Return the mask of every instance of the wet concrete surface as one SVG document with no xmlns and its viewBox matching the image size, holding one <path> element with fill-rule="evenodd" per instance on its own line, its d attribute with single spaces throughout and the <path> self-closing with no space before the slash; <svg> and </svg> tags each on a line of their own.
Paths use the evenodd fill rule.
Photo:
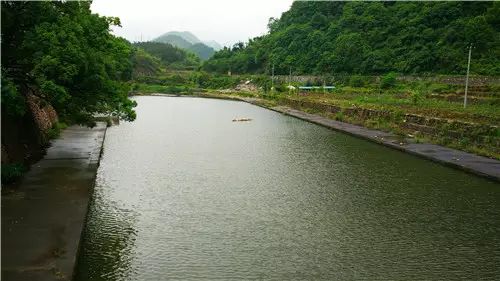
<svg viewBox="0 0 500 281">
<path fill-rule="evenodd" d="M 500 161 L 466 152 L 428 143 L 415 143 L 415 141 L 409 138 L 402 138 L 391 133 L 370 129 L 364 127 L 342 122 L 283 106 L 270 108 L 270 109 L 323 126 L 369 140 L 406 152 L 459 169 L 492 179 L 496 181 L 500 181 Z M 253 104 L 252 101 L 244 100 Z"/>
<path fill-rule="evenodd" d="M 71 280 L 74 269 L 80 241 L 80 237 L 84 226 L 89 201 L 93 187 L 106 130 L 106 124 L 99 121 L 93 129 L 77 126 L 72 126 L 63 131 L 60 138 L 54 141 L 43 159 L 33 165 L 20 184 L 15 190 L 8 192 L 3 192 L 1 202 L 2 235 L 1 244 L 1 279 L 5 281 L 14 280 Z"/>
</svg>

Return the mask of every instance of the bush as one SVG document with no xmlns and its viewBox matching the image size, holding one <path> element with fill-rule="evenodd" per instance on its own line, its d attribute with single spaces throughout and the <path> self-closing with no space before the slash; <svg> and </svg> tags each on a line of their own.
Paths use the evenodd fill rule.
<svg viewBox="0 0 500 281">
<path fill-rule="evenodd" d="M 334 118 L 335 120 L 340 121 L 344 121 L 345 117 L 343 112 L 342 111 L 338 111 L 335 115 Z"/>
<path fill-rule="evenodd" d="M 67 128 L 67 126 L 65 123 L 61 122 L 56 122 L 47 132 L 47 137 L 50 139 L 54 139 L 58 137 L 63 129 Z"/>
<path fill-rule="evenodd" d="M 391 72 L 381 77 L 381 81 L 380 86 L 385 89 L 394 87 L 397 83 L 397 74 L 393 72 Z"/>
<path fill-rule="evenodd" d="M 417 105 L 423 98 L 423 92 L 419 89 L 414 90 L 410 91 L 410 95 L 412 103 L 415 105 Z"/>
<path fill-rule="evenodd" d="M 351 77 L 349 80 L 349 85 L 353 87 L 364 87 L 365 85 L 365 80 L 362 76 L 356 75 L 352 76 Z"/>
<path fill-rule="evenodd" d="M 288 89 L 285 85 L 279 84 L 274 86 L 276 92 L 281 92 L 279 93 L 287 92 L 288 90 Z"/>
<path fill-rule="evenodd" d="M 2 185 L 5 184 L 9 184 L 14 182 L 23 176 L 26 171 L 26 169 L 23 164 L 18 163 L 14 163 L 12 164 L 2 164 L 1 169 L 1 181 Z"/>
<path fill-rule="evenodd" d="M 190 74 L 190 81 L 197 85 L 201 88 L 210 89 L 223 89 L 232 88 L 238 85 L 240 79 L 236 76 L 230 76 L 212 75 L 205 72 L 198 72 Z"/>
</svg>

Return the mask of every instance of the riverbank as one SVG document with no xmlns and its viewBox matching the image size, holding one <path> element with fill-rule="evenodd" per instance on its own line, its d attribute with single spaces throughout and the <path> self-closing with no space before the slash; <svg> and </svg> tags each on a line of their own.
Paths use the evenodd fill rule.
<svg viewBox="0 0 500 281">
<path fill-rule="evenodd" d="M 450 166 L 459 169 L 500 182 L 500 161 L 498 160 L 454 149 L 435 144 L 422 142 L 414 138 L 403 135 L 399 135 L 389 132 L 371 129 L 361 126 L 331 119 L 317 114 L 313 114 L 286 106 L 274 106 L 273 103 L 269 103 L 255 98 L 239 98 L 241 100 L 310 122 L 365 139 L 408 153 Z"/>
<path fill-rule="evenodd" d="M 89 202 L 92 193 L 106 131 L 106 123 L 98 122 L 94 128 L 71 126 L 64 130 L 59 138 L 53 141 L 44 158 L 33 165 L 16 189 L 3 193 L 1 198 L 2 220 L 2 262 L 1 266 L 2 280 L 72 280 L 74 269 Z"/>
<path fill-rule="evenodd" d="M 249 95 L 206 93 L 201 92 L 185 96 L 236 100 L 243 101 L 304 120 L 374 142 L 405 152 L 478 175 L 500 182 L 500 161 L 498 160 L 451 148 L 440 145 L 422 141 L 416 138 L 410 136 L 379 130 L 344 122 L 320 115 L 321 114 L 314 114 L 288 106 L 281 105 L 272 100 L 253 97 Z M 169 97 L 185 95 L 160 94 L 149 94 L 155 96 L 164 96 Z"/>
<path fill-rule="evenodd" d="M 359 126 L 343 122 L 332 120 L 327 118 L 286 107 L 273 107 L 269 109 L 310 122 L 355 136 L 363 138 L 395 149 L 425 158 L 437 162 L 469 172 L 495 180 L 500 182 L 500 161 L 493 159 L 429 143 L 416 143 L 412 138 L 404 138 L 390 133 L 369 129 Z"/>
</svg>

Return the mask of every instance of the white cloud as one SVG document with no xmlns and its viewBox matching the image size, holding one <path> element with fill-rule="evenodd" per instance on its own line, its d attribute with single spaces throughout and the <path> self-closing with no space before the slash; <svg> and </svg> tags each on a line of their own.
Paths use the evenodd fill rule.
<svg viewBox="0 0 500 281">
<path fill-rule="evenodd" d="M 120 17 L 123 28 L 115 28 L 114 33 L 131 41 L 145 40 L 149 40 L 169 31 L 190 31 L 202 40 L 214 40 L 224 45 L 231 45 L 239 41 L 246 41 L 250 38 L 264 34 L 267 30 L 267 22 L 270 17 L 278 17 L 291 6 L 293 0 L 255 0 L 251 1 L 233 0 L 135 0 L 94 0 L 91 7 L 92 11 L 101 15 Z"/>
</svg>

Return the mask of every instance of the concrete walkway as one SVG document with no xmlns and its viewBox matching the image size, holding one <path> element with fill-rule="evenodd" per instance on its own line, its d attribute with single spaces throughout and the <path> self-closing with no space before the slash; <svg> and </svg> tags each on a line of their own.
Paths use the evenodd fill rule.
<svg viewBox="0 0 500 281">
<path fill-rule="evenodd" d="M 3 281 L 24 280 L 71 280 L 75 266 L 81 234 L 84 226 L 89 201 L 93 188 L 106 130 L 106 123 L 98 122 L 97 126 L 91 129 L 78 126 L 72 126 L 63 131 L 60 138 L 54 141 L 43 159 L 33 165 L 22 181 L 19 187 L 13 192 L 2 195 L 1 204 L 1 273 Z"/>
<path fill-rule="evenodd" d="M 495 180 L 500 182 L 500 161 L 485 157 L 433 144 L 425 143 L 416 143 L 411 139 L 402 139 L 394 134 L 371 129 L 347 123 L 337 121 L 324 117 L 312 114 L 286 107 L 278 106 L 269 109 L 298 118 L 355 136 L 370 140 L 384 145 L 390 147 L 441 163 L 453 167 Z M 251 101 L 246 101 L 252 103 Z"/>
</svg>

